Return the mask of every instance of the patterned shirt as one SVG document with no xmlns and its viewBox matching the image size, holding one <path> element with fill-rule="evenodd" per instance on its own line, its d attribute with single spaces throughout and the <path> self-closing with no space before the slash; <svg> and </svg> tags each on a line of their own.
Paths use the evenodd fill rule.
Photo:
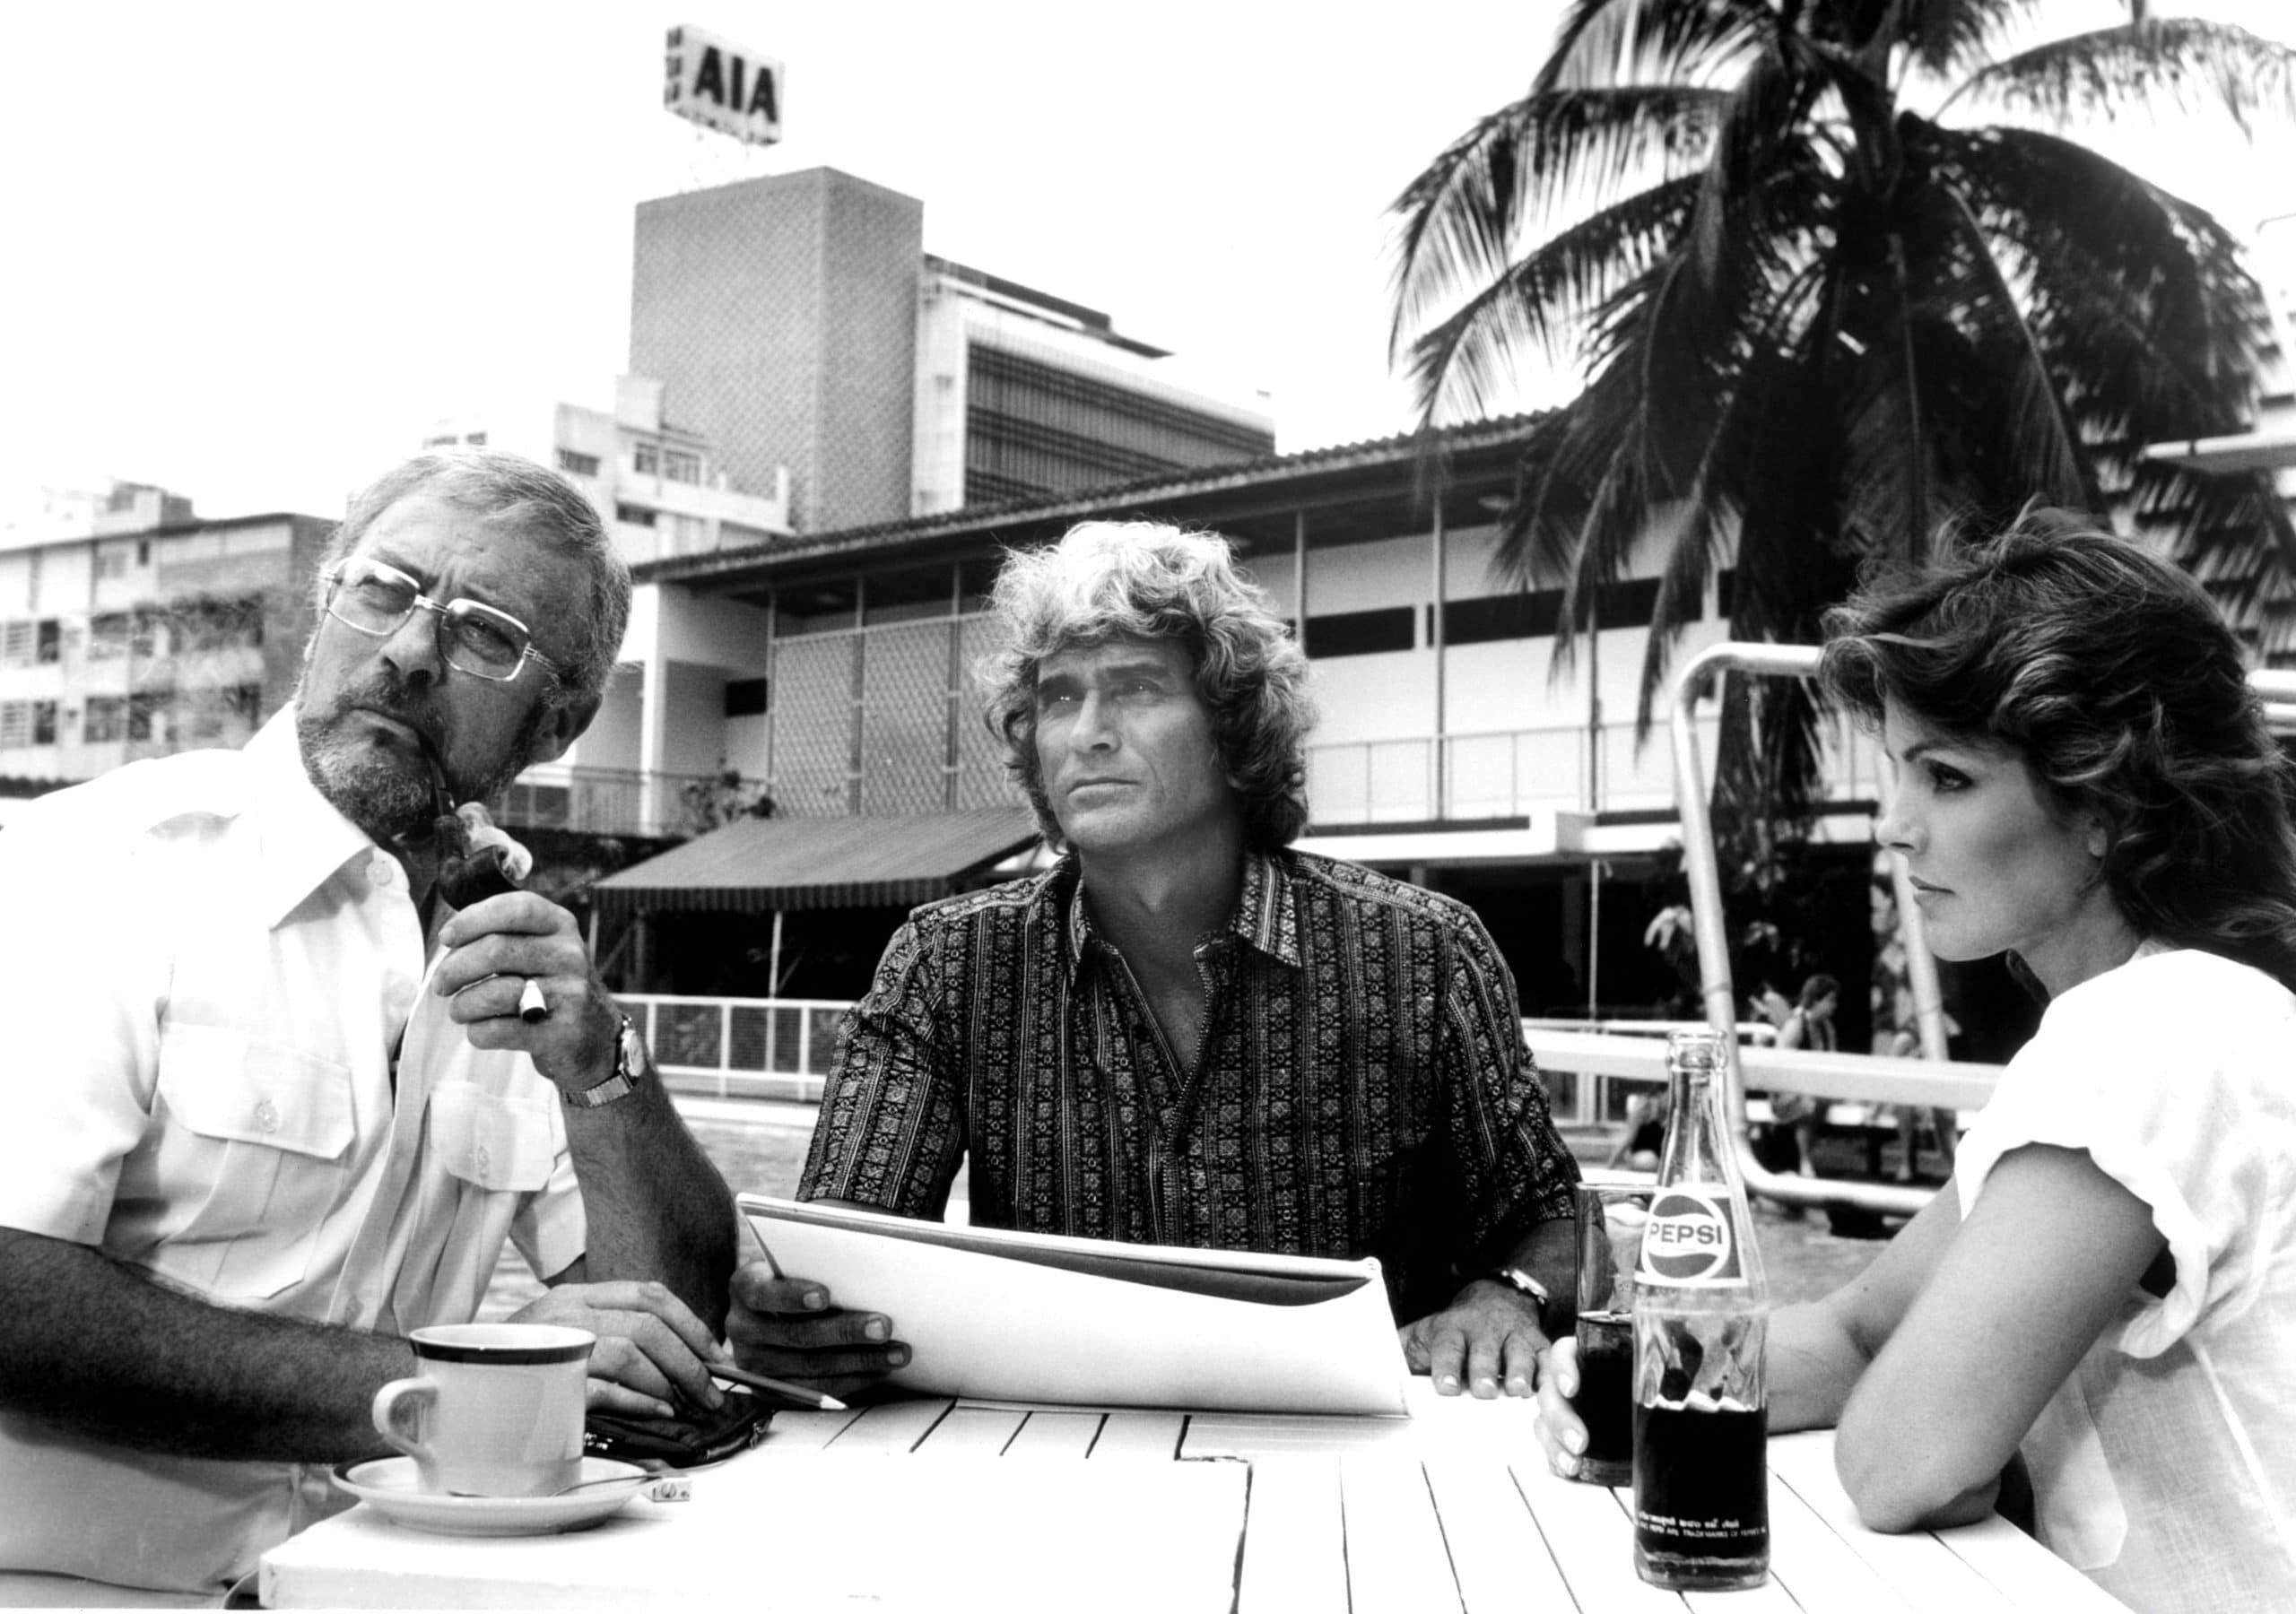
<svg viewBox="0 0 2296 1614">
<path fill-rule="evenodd" d="M 1073 858 L 1045 874 L 918 907 L 896 934 L 846 1027 L 839 1067 L 828 1084 L 798 1196 L 846 1199 L 910 1216 L 940 1216 L 961 1159 L 968 1158 L 973 1224 L 1125 1241 L 1379 1260 L 1400 1319 L 1439 1310 L 1474 1273 L 1504 1257 L 1537 1221 L 1570 1217 L 1577 1166 L 1552 1130 L 1544 1092 L 1521 1041 L 1514 984 L 1481 923 L 1463 904 L 1352 865 L 1289 851 L 1248 858 L 1235 914 L 1194 949 L 1208 1002 L 1201 1054 L 1192 1073 L 1173 1055 L 1122 955 L 1093 934 Z"/>
</svg>

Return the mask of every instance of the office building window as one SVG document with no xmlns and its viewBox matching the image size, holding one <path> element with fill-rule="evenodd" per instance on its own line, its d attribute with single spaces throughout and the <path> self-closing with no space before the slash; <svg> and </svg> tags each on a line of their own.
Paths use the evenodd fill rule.
<svg viewBox="0 0 2296 1614">
<path fill-rule="evenodd" d="M 127 655 L 131 629 L 129 615 L 122 612 L 96 616 L 90 624 L 88 658 L 91 661 L 118 659 Z"/>
<path fill-rule="evenodd" d="M 1409 650 L 1415 648 L 1415 614 L 1409 605 L 1309 617 L 1303 647 L 1309 659 Z"/>
<path fill-rule="evenodd" d="M 0 624 L 0 665 L 17 666 L 32 664 L 37 643 L 37 624 L 29 620 L 16 620 Z"/>
<path fill-rule="evenodd" d="M 688 483 L 699 483 L 700 478 L 700 459 L 696 454 L 687 451 L 671 449 L 664 451 L 662 473 L 668 479 Z"/>
<path fill-rule="evenodd" d="M 124 737 L 126 729 L 126 700 L 117 697 L 91 697 L 87 700 L 83 725 L 83 738 L 86 742 L 94 743 L 117 742 Z"/>
<path fill-rule="evenodd" d="M 599 456 L 561 447 L 556 450 L 557 464 L 561 470 L 571 474 L 594 477 L 599 473 L 601 464 Z"/>
<path fill-rule="evenodd" d="M 769 708 L 769 680 L 761 678 L 729 681 L 725 689 L 724 716 L 728 718 L 765 715 Z"/>
<path fill-rule="evenodd" d="M 56 664 L 61 659 L 62 624 L 56 619 L 45 619 L 39 621 L 35 660 L 41 664 Z"/>
<path fill-rule="evenodd" d="M 660 471 L 660 450 L 657 444 L 641 443 L 635 446 L 633 452 L 633 467 L 639 474 L 658 474 Z"/>
<path fill-rule="evenodd" d="M 118 579 L 127 574 L 130 554 L 129 550 L 124 547 L 109 547 L 99 551 L 95 559 L 94 576 L 98 581 Z"/>
<path fill-rule="evenodd" d="M 615 517 L 618 522 L 653 528 L 657 525 L 657 513 L 652 508 L 618 502 L 615 508 Z"/>
<path fill-rule="evenodd" d="M 169 713 L 174 699 L 173 692 L 163 689 L 133 693 L 127 699 L 126 736 L 130 742 L 167 741 L 173 730 Z"/>
<path fill-rule="evenodd" d="M 54 745 L 57 742 L 57 703 L 52 699 L 32 701 L 32 743 L 36 745 Z"/>
<path fill-rule="evenodd" d="M 30 702 L 20 700 L 0 701 L 0 750 L 21 748 L 30 743 L 31 722 Z"/>
</svg>

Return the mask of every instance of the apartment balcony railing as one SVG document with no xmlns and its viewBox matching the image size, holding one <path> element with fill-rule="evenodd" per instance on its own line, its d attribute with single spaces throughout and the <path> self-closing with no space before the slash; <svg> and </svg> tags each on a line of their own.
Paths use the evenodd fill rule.
<svg viewBox="0 0 2296 1614">
<path fill-rule="evenodd" d="M 840 1001 L 624 995 L 619 999 L 646 1037 L 665 1083 L 673 1092 L 707 1098 L 817 1103 L 836 1057 L 838 1034 L 850 1003 Z M 1622 1124 L 1630 1098 L 1664 1085 L 1664 1036 L 1672 1029 L 1703 1026 L 1703 1022 L 1654 1020 L 1588 1021 L 1526 1018 L 1523 1037 L 1537 1061 L 1556 1125 L 1573 1131 L 1611 1128 Z M 1993 1066 L 1935 1063 L 1851 1054 L 1773 1054 L 1775 1030 L 1765 1023 L 1740 1026 L 1741 1046 L 1760 1071 L 1761 1084 L 1860 1103 L 1897 1102 L 1973 1111 L 1981 1107 L 1996 1072 Z"/>
<path fill-rule="evenodd" d="M 689 800 L 688 786 L 707 786 L 715 776 L 577 766 L 548 766 L 530 769 L 505 789 L 500 818 L 506 827 L 557 829 L 601 835 L 669 837 L 691 836 L 701 829 Z"/>
<path fill-rule="evenodd" d="M 1556 725 L 1504 732 L 1315 745 L 1309 752 L 1309 786 L 1315 822 L 1318 829 L 1526 818 L 1536 812 L 1672 806 L 1673 761 L 1662 732 L 1638 747 L 1631 724 L 1616 724 L 1591 733 L 1586 725 Z M 1844 725 L 1826 750 L 1826 771 L 1836 798 L 1867 798 L 1877 794 L 1879 754 L 1869 737 Z M 1719 724 L 1710 718 L 1699 724 L 1704 751 L 1713 752 Z"/>
<path fill-rule="evenodd" d="M 677 997 L 622 994 L 617 998 L 646 1038 L 665 1085 L 673 1091 L 709 1097 L 817 1102 L 835 1057 L 837 1035 L 850 1002 L 818 1000 Z"/>
</svg>

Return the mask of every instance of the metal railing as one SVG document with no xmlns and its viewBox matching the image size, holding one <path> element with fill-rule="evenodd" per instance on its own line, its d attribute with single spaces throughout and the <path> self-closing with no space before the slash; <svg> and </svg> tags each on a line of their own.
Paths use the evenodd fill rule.
<svg viewBox="0 0 2296 1614">
<path fill-rule="evenodd" d="M 826 1072 L 834 1062 L 838 1033 L 849 1002 L 825 1000 L 722 998 L 624 994 L 617 998 L 646 1038 L 664 1082 L 673 1091 L 718 1098 L 819 1102 Z"/>
<path fill-rule="evenodd" d="M 1349 742 L 1309 748 L 1309 791 L 1318 828 L 1521 818 L 1545 811 L 1664 806 L 1674 801 L 1674 766 L 1666 748 L 1642 745 L 1631 724 L 1608 724 L 1591 733 L 1585 725 L 1554 725 L 1511 731 Z M 1853 726 L 1842 723 L 1826 733 L 1822 768 L 1834 799 L 1871 800 L 1881 787 L 1879 748 Z M 1695 719 L 1709 743 L 1718 731 L 1718 718 Z"/>
<path fill-rule="evenodd" d="M 500 820 L 506 828 L 560 829 L 592 834 L 670 837 L 691 836 L 700 827 L 686 795 L 687 785 L 709 784 L 715 776 L 569 765 L 544 765 L 520 776 L 502 794 Z"/>
</svg>

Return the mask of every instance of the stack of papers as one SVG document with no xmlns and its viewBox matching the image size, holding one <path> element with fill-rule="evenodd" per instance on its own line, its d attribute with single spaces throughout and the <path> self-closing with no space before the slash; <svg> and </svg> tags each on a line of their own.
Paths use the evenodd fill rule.
<svg viewBox="0 0 2296 1614">
<path fill-rule="evenodd" d="M 968 1228 L 744 1193 L 738 1202 L 782 1273 L 824 1283 L 838 1306 L 886 1314 L 912 1357 L 891 1382 L 920 1393 L 1017 1401 L 1286 1412 L 1404 1415 L 1407 1373 L 1377 1260 L 1348 1261 L 1129 1244 Z"/>
</svg>

